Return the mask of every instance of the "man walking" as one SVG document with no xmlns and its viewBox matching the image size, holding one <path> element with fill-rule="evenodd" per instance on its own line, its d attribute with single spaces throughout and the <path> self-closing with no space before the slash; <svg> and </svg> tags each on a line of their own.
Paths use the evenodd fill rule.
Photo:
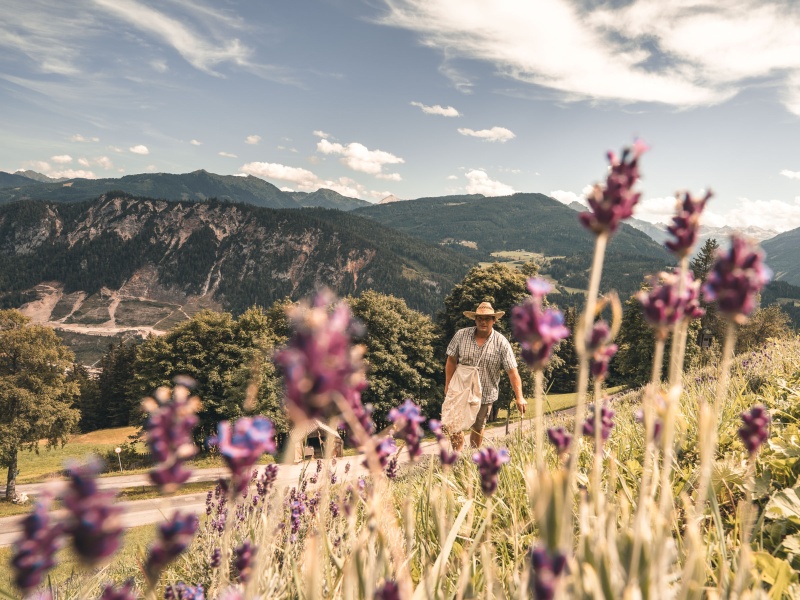
<svg viewBox="0 0 800 600">
<path fill-rule="evenodd" d="M 495 311 L 490 302 L 482 302 L 475 311 L 463 311 L 466 317 L 475 320 L 476 326 L 461 329 L 454 335 L 447 348 L 447 358 L 445 366 L 445 395 L 458 365 L 477 366 L 482 390 L 480 407 L 470 433 L 470 442 L 473 447 L 481 447 L 485 424 L 493 402 L 498 398 L 500 377 L 503 370 L 507 373 L 515 396 L 517 407 L 523 415 L 527 404 L 522 392 L 522 384 L 513 351 L 509 342 L 504 336 L 493 329 L 495 321 L 504 315 L 505 311 Z M 464 443 L 463 434 L 450 435 L 454 450 L 461 451 Z"/>
</svg>

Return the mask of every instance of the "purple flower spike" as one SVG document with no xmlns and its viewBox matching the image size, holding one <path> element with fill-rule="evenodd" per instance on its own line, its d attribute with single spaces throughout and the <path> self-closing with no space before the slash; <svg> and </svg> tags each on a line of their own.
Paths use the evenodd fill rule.
<svg viewBox="0 0 800 600">
<path fill-rule="evenodd" d="M 529 366 L 535 370 L 541 370 L 545 368 L 551 357 L 554 346 L 561 340 L 569 336 L 570 332 L 564 325 L 564 316 L 559 310 L 542 308 L 542 299 L 549 284 L 543 280 L 531 279 L 527 282 L 532 295 L 523 304 L 516 306 L 512 309 L 512 330 L 514 338 L 521 344 L 521 356 Z"/>
<path fill-rule="evenodd" d="M 45 575 L 55 565 L 55 555 L 61 545 L 61 538 L 63 531 L 62 525 L 53 522 L 48 512 L 53 498 L 49 494 L 45 493 L 38 499 L 34 508 L 23 520 L 23 537 L 15 543 L 15 551 L 10 562 L 14 570 L 14 580 L 16 585 L 26 594 L 36 588 L 42 581 Z"/>
<path fill-rule="evenodd" d="M 107 559 L 115 553 L 120 546 L 122 530 L 120 517 L 124 509 L 113 504 L 115 493 L 110 491 L 100 491 L 97 485 L 96 478 L 101 469 L 100 462 L 95 459 L 85 465 L 68 467 L 69 482 L 62 498 L 62 502 L 68 513 L 64 531 L 71 537 L 74 550 L 86 564 L 93 566 Z"/>
<path fill-rule="evenodd" d="M 443 466 L 448 467 L 454 464 L 458 458 L 459 454 L 457 452 L 453 452 L 447 449 L 445 437 L 442 431 L 442 426 L 440 421 L 431 418 L 428 423 L 428 427 L 435 436 L 440 449 L 440 461 Z"/>
<path fill-rule="evenodd" d="M 158 531 L 158 538 L 151 548 L 147 557 L 144 568 L 146 576 L 151 583 L 157 581 L 163 569 L 185 550 L 191 542 L 200 522 L 195 514 L 183 514 L 176 512 L 171 519 L 160 525 Z"/>
<path fill-rule="evenodd" d="M 256 546 L 253 546 L 250 540 L 245 540 L 242 545 L 234 550 L 235 560 L 235 566 L 239 574 L 239 578 L 242 583 L 246 583 L 249 579 L 252 573 L 252 562 L 257 550 Z"/>
<path fill-rule="evenodd" d="M 363 346 L 353 346 L 352 337 L 359 329 L 358 323 L 352 318 L 349 307 L 342 302 L 330 310 L 334 300 L 330 292 L 322 292 L 316 296 L 312 304 L 305 303 L 290 308 L 287 312 L 293 333 L 287 347 L 276 354 L 275 361 L 283 370 L 286 392 L 286 404 L 292 420 L 296 422 L 308 419 L 321 419 L 325 421 L 340 413 L 335 402 L 336 398 L 344 399 L 371 433 L 369 416 L 362 405 L 360 395 L 366 386 Z"/>
<path fill-rule="evenodd" d="M 134 589 L 134 583 L 132 579 L 128 579 L 123 585 L 118 588 L 115 588 L 112 583 L 105 586 L 99 600 L 136 600 L 137 596 Z"/>
<path fill-rule="evenodd" d="M 170 401 L 170 388 L 162 387 L 155 391 L 154 398 L 146 398 L 141 405 L 150 414 L 144 426 L 147 433 L 147 443 L 156 465 L 150 472 L 150 480 L 159 487 L 163 493 L 172 493 L 188 480 L 192 471 L 185 466 L 185 462 L 199 451 L 193 442 L 192 433 L 198 422 L 197 412 L 200 408 L 200 400 L 195 396 L 190 396 L 189 388 L 184 385 L 177 385 L 172 392 Z"/>
<path fill-rule="evenodd" d="M 554 445 L 557 453 L 560 456 L 564 455 L 568 450 L 572 439 L 572 437 L 562 426 L 557 428 L 549 428 L 547 432 L 549 441 Z"/>
<path fill-rule="evenodd" d="M 638 158 L 647 150 L 647 146 L 641 141 L 637 139 L 632 149 L 624 148 L 621 158 L 617 158 L 613 153 L 609 152 L 610 172 L 607 178 L 605 186 L 595 185 L 592 191 L 587 198 L 590 210 L 579 215 L 580 222 L 588 229 L 598 235 L 603 234 L 613 234 L 621 221 L 632 216 L 634 207 L 639 201 L 640 193 L 632 191 L 639 178 Z"/>
<path fill-rule="evenodd" d="M 666 241 L 665 246 L 680 259 L 689 255 L 696 242 L 700 224 L 700 217 L 708 201 L 714 194 L 708 190 L 702 199 L 694 199 L 688 192 L 684 193 L 683 199 L 679 201 L 677 213 L 671 225 L 667 227 L 668 232 L 673 235 L 676 239 Z"/>
<path fill-rule="evenodd" d="M 588 345 L 588 348 L 591 353 L 590 366 L 592 375 L 596 380 L 600 381 L 604 380 L 607 375 L 610 361 L 616 353 L 618 349 L 618 345 L 610 343 L 610 327 L 606 321 L 602 320 L 596 322 L 593 326 Z"/>
<path fill-rule="evenodd" d="M 250 481 L 251 469 L 264 453 L 273 453 L 277 450 L 274 439 L 274 428 L 271 421 L 261 416 L 239 418 L 232 427 L 229 421 L 223 421 L 218 424 L 218 432 L 217 436 L 209 440 L 210 444 L 218 446 L 221 453 L 230 470 L 234 494 L 239 494 L 245 491 Z"/>
<path fill-rule="evenodd" d="M 375 591 L 374 600 L 400 600 L 401 597 L 399 587 L 397 583 L 388 579 Z"/>
<path fill-rule="evenodd" d="M 423 433 L 421 425 L 425 420 L 420 411 L 420 407 L 415 404 L 411 399 L 408 399 L 399 407 L 391 409 L 388 415 L 388 420 L 394 424 L 396 432 L 396 436 L 405 441 L 408 453 L 412 461 L 416 460 L 422 453 L 421 442 Z"/>
<path fill-rule="evenodd" d="M 201 585 L 191 586 L 183 582 L 177 582 L 176 584 L 167 586 L 164 591 L 164 600 L 205 600 L 204 588 Z"/>
<path fill-rule="evenodd" d="M 763 444 L 769 438 L 770 415 L 766 408 L 761 405 L 755 405 L 748 411 L 743 412 L 741 416 L 743 424 L 738 431 L 739 437 L 751 456 L 755 455 Z"/>
<path fill-rule="evenodd" d="M 662 272 L 657 276 L 651 278 L 651 290 L 638 292 L 637 298 L 641 304 L 645 319 L 654 329 L 658 339 L 665 340 L 676 324 L 685 318 L 694 319 L 701 317 L 704 313 L 699 304 L 699 288 L 700 282 L 695 282 L 691 273 L 687 272 L 682 294 L 680 289 L 681 285 L 679 273 L 672 273 Z"/>
<path fill-rule="evenodd" d="M 738 323 L 744 323 L 755 307 L 756 296 L 770 280 L 772 273 L 763 263 L 764 254 L 756 245 L 740 237 L 733 235 L 730 248 L 727 252 L 720 252 L 703 289 L 706 300 L 717 302 L 720 312 L 728 318 Z"/>
<path fill-rule="evenodd" d="M 390 457 L 397 452 L 397 444 L 391 436 L 383 437 L 379 442 L 372 441 L 375 445 L 375 450 L 381 470 L 385 470 L 387 466 Z M 370 468 L 369 461 L 365 460 L 363 464 L 365 467 Z"/>
<path fill-rule="evenodd" d="M 385 471 L 386 474 L 389 479 L 396 479 L 398 472 L 398 459 L 396 455 L 392 456 L 387 465 Z"/>
<path fill-rule="evenodd" d="M 615 412 L 604 404 L 600 410 L 601 439 L 606 442 L 609 438 L 614 425 L 614 420 Z M 590 415 L 584 422 L 582 430 L 585 437 L 594 437 L 595 433 L 595 418 L 594 413 L 597 407 L 592 405 L 592 410 Z"/>
<path fill-rule="evenodd" d="M 566 562 L 566 556 L 557 551 L 551 552 L 544 547 L 540 545 L 528 551 L 531 564 L 531 574 L 529 582 L 530 591 L 534 600 L 552 600 L 555 595 L 556 586 L 559 578 L 565 570 Z"/>
<path fill-rule="evenodd" d="M 492 496 L 497 489 L 498 485 L 498 474 L 502 465 L 510 461 L 510 456 L 508 450 L 504 448 L 498 450 L 489 447 L 480 450 L 473 454 L 473 461 L 477 464 L 479 473 L 481 477 L 481 488 L 484 494 L 488 497 Z"/>
</svg>

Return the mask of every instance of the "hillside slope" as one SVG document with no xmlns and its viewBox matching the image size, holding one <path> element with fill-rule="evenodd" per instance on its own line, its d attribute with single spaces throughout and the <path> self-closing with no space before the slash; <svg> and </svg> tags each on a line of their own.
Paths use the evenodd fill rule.
<svg viewBox="0 0 800 600">
<path fill-rule="evenodd" d="M 774 273 L 774 279 L 785 281 L 794 285 L 800 285 L 800 227 L 777 235 L 761 244 L 767 255 L 766 262 Z"/>
</svg>

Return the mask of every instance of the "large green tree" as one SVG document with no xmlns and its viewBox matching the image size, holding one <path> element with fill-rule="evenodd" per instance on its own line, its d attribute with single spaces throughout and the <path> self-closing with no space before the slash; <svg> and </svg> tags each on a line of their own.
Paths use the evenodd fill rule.
<svg viewBox="0 0 800 600">
<path fill-rule="evenodd" d="M 170 384 L 174 377 L 187 374 L 197 382 L 196 392 L 203 402 L 195 437 L 199 441 L 214 433 L 218 422 L 251 413 L 263 414 L 271 419 L 279 432 L 286 432 L 287 424 L 281 401 L 280 382 L 270 358 L 275 348 L 275 339 L 262 309 L 250 308 L 236 320 L 230 313 L 203 311 L 159 337 L 150 337 L 137 348 L 133 379 L 128 397 L 131 408 L 141 421 L 142 416 L 139 405 L 142 398 L 152 393 L 157 387 Z"/>
<path fill-rule="evenodd" d="M 693 274 L 695 280 L 705 282 L 716 260 L 720 246 L 716 239 L 710 237 L 703 245 L 690 263 L 690 268 Z M 720 317 L 715 303 L 705 302 L 701 293 L 701 307 L 706 311 L 704 316 L 700 319 L 700 329 L 697 334 L 702 335 L 703 332 L 707 332 L 719 342 L 724 337 L 725 329 L 725 325 Z"/>
<path fill-rule="evenodd" d="M 773 304 L 764 308 L 756 309 L 745 324 L 739 327 L 737 335 L 736 352 L 741 353 L 753 350 L 762 346 L 771 338 L 787 338 L 792 334 L 789 317 L 778 304 Z"/>
<path fill-rule="evenodd" d="M 355 317 L 365 325 L 365 334 L 362 341 L 366 346 L 365 358 L 368 364 L 368 387 L 362 395 L 363 402 L 373 405 L 373 419 L 379 429 L 387 425 L 387 416 L 389 411 L 409 397 L 421 405 L 425 414 L 430 417 L 438 417 L 441 404 L 441 391 L 437 385 L 437 376 L 442 367 L 435 357 L 436 330 L 432 321 L 428 316 L 408 307 L 403 299 L 368 290 L 358 297 L 348 297 L 347 301 Z"/>
<path fill-rule="evenodd" d="M 78 384 L 74 381 L 68 381 L 68 374 L 74 357 L 51 328 L 31 324 L 29 319 L 16 310 L 0 310 L 0 465 L 8 468 L 6 498 L 13 499 L 16 495 L 16 480 L 18 469 L 18 452 L 27 449 L 38 452 L 40 440 L 47 440 L 48 447 L 65 443 L 78 424 L 80 412 L 72 406 L 78 394 Z"/>
<path fill-rule="evenodd" d="M 94 423 L 96 429 L 103 428 L 126 426 L 130 424 L 131 412 L 128 397 L 130 383 L 134 376 L 134 364 L 136 356 L 136 342 L 120 340 L 115 344 L 110 344 L 107 351 L 101 359 L 98 366 L 101 370 L 98 380 L 99 401 L 90 413 L 83 411 L 82 420 Z"/>
</svg>

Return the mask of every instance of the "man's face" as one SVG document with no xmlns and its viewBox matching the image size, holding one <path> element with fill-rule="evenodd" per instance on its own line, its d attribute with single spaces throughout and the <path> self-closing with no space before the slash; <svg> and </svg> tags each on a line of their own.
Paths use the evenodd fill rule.
<svg viewBox="0 0 800 600">
<path fill-rule="evenodd" d="M 482 333 L 486 333 L 490 332 L 496 319 L 492 316 L 476 316 L 475 320 L 478 331 Z"/>
</svg>

